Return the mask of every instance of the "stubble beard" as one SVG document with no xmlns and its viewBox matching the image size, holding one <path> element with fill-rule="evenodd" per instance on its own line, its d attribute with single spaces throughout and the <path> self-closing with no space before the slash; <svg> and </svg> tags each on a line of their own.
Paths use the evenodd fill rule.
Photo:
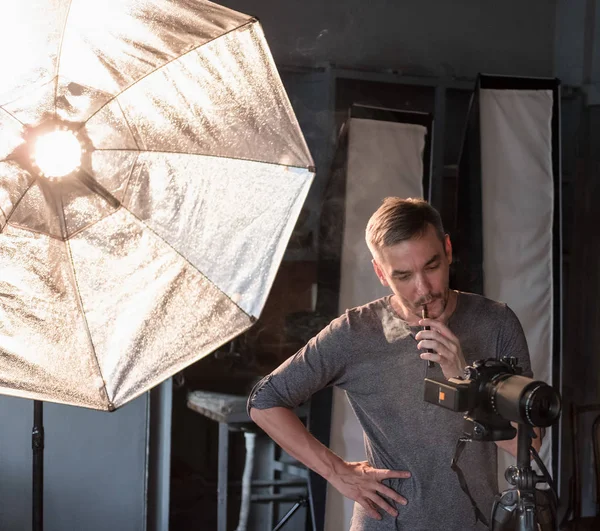
<svg viewBox="0 0 600 531">
<path fill-rule="evenodd" d="M 433 315 L 429 314 L 429 317 L 436 319 L 442 315 L 446 309 L 448 304 L 450 291 L 449 287 L 447 287 L 442 294 L 435 294 L 433 298 L 428 299 L 424 300 L 419 300 L 416 304 L 412 305 L 412 310 L 414 315 L 420 318 L 422 315 L 423 307 L 437 301 L 441 301 L 441 308 L 438 315 Z"/>
</svg>

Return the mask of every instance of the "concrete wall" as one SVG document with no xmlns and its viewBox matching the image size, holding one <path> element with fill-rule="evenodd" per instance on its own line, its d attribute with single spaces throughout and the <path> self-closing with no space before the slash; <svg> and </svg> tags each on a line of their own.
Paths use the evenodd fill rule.
<svg viewBox="0 0 600 531">
<path fill-rule="evenodd" d="M 44 530 L 49 531 L 104 531 L 109 530 L 144 531 L 146 523 L 146 467 L 148 393 L 113 413 L 108 413 L 48 403 L 44 404 L 44 423 L 46 439 L 44 474 Z M 0 529 L 4 531 L 22 531 L 31 528 L 32 457 L 31 436 L 33 417 L 33 401 L 7 397 L 0 397 Z"/>
</svg>

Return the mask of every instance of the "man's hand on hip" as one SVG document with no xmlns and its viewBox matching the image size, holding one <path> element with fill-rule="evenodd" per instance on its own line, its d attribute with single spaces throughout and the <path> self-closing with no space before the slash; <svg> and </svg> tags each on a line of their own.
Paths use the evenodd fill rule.
<svg viewBox="0 0 600 531">
<path fill-rule="evenodd" d="M 387 479 L 405 479 L 411 476 L 410 472 L 374 468 L 366 462 L 351 462 L 339 461 L 328 480 L 342 495 L 359 503 L 371 517 L 380 521 L 381 517 L 377 509 L 379 507 L 395 517 L 399 513 L 381 495 L 402 505 L 406 505 L 408 500 L 381 482 Z"/>
</svg>

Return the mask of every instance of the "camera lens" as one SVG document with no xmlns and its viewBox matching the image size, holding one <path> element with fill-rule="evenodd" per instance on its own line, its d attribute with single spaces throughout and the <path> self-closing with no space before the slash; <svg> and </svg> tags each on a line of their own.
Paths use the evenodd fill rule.
<svg viewBox="0 0 600 531">
<path fill-rule="evenodd" d="M 492 406 L 495 412 L 505 419 L 519 423 L 542 427 L 550 426 L 558 419 L 561 408 L 560 396 L 552 387 L 543 382 L 518 375 L 503 374 L 498 378 L 493 380 L 487 388 Z"/>
<path fill-rule="evenodd" d="M 551 425 L 558 419 L 561 408 L 561 403 L 558 393 L 550 386 L 542 382 L 534 382 L 540 384 L 529 390 L 522 399 L 524 402 L 523 407 L 526 416 L 530 424 L 534 426 L 546 427 Z"/>
</svg>

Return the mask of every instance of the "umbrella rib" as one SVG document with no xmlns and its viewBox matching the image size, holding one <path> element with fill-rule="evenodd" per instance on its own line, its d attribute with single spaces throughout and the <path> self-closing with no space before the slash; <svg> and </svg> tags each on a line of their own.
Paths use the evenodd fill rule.
<svg viewBox="0 0 600 531">
<path fill-rule="evenodd" d="M 22 122 L 14 115 L 9 111 L 2 106 L 0 106 L 0 109 L 20 124 L 21 126 L 26 127 L 26 125 Z"/>
<path fill-rule="evenodd" d="M 146 149 L 138 152 L 143 153 L 172 154 L 186 155 L 190 155 L 202 157 L 210 157 L 231 160 L 237 160 L 251 162 L 295 169 L 307 170 L 314 173 L 315 169 L 313 166 L 298 166 L 276 162 L 257 160 L 249 158 L 200 153 L 194 153 L 178 151 L 158 150 L 150 150 Z M 105 149 L 96 149 L 95 151 L 109 152 L 112 151 L 135 152 L 139 150 L 134 149 L 116 148 L 107 148 Z"/>
<path fill-rule="evenodd" d="M 135 134 L 125 113 L 118 99 L 115 100 L 120 110 L 126 125 L 135 144 L 137 149 L 140 150 L 140 147 Z"/>
<path fill-rule="evenodd" d="M 6 213 L 2 207 L 2 205 L 0 205 L 0 213 L 4 218 L 6 222 L 5 227 L 8 223 L 8 217 Z M 4 226 L 0 226 L 0 233 L 2 233 L 4 229 Z M 3 163 L 7 161 L 7 159 L 2 159 L 1 161 L 0 159 L 0 163 Z"/>
<path fill-rule="evenodd" d="M 84 309 L 80 294 L 79 284 L 77 278 L 69 240 L 65 240 L 65 244 L 69 261 L 71 267 L 70 270 L 75 287 L 76 301 L 84 323 L 85 323 L 85 331 L 89 341 L 93 354 L 92 358 L 96 363 L 97 370 L 103 384 L 102 390 L 104 394 L 107 405 L 109 409 L 114 408 L 107 391 L 106 382 L 102 372 L 91 333 L 86 315 Z"/>
<path fill-rule="evenodd" d="M 129 188 L 133 174 L 138 162 L 140 153 L 138 152 L 129 172 L 129 174 L 127 178 L 127 183 L 124 191 L 122 197 L 123 202 L 127 200 L 127 196 L 129 189 Z"/>
<path fill-rule="evenodd" d="M 48 200 L 51 199 L 54 203 L 59 222 L 61 235 L 63 240 L 67 240 L 68 236 L 65 216 L 61 190 L 59 190 L 60 186 L 49 186 L 46 180 L 40 180 L 40 186 L 42 193 Z"/>
<path fill-rule="evenodd" d="M 149 76 L 170 64 L 212 42 L 244 27 L 255 23 L 259 20 L 253 17 L 246 22 L 230 30 L 204 42 L 179 55 L 155 68 L 136 80 L 104 103 L 103 105 L 87 118 L 86 123 L 91 119 L 107 105 L 131 88 Z"/>
<path fill-rule="evenodd" d="M 158 239 L 169 247 L 188 264 L 211 284 L 216 289 L 228 299 L 245 315 L 249 318 L 253 324 L 257 318 L 249 314 L 242 308 L 225 292 L 218 286 L 207 276 L 200 271 L 183 255 L 168 242 L 163 239 L 158 233 L 124 205 L 122 205 L 125 210 L 148 230 L 158 238 Z"/>
<path fill-rule="evenodd" d="M 11 218 L 22 200 L 27 193 L 35 183 L 37 179 L 35 177 L 32 181 L 15 204 L 9 216 L 8 215 L 7 217 L 5 213 L 6 221 L 6 225 L 4 226 L 7 226 Z M 0 231 L 1 233 L 4 229 L 4 228 Z"/>
<path fill-rule="evenodd" d="M 27 187 L 15 204 L 9 216 L 0 206 L 0 210 L 4 216 L 6 220 L 5 226 L 7 226 L 13 214 L 21 201 L 36 181 L 36 178 L 34 177 L 30 184 Z M 1 106 L 0 105 L 0 110 L 1 110 L 21 125 L 21 126 L 26 127 L 26 125 L 22 122 L 8 110 Z M 0 161 L 0 163 L 7 162 L 12 162 L 11 158 L 5 158 Z M 4 227 L 0 228 L 0 233 L 4 231 Z"/>
<path fill-rule="evenodd" d="M 0 213 L 4 219 L 7 220 L 8 219 L 6 214 L 1 205 L 0 207 Z M 0 226 L 0 233 L 3 231 L 4 227 L 5 226 Z M 8 222 L 6 220 L 6 225 Z"/>
<path fill-rule="evenodd" d="M 20 229 L 25 230 L 31 233 L 40 235 L 45 236 L 51 239 L 59 241 L 66 241 L 62 238 L 49 233 L 42 230 L 35 229 L 28 226 L 15 223 L 11 223 L 11 226 Z M 0 233 L 2 232 L 0 229 Z"/>
<path fill-rule="evenodd" d="M 72 6 L 73 0 L 70 0 L 66 15 L 65 16 L 63 30 L 61 34 L 61 38 L 58 50 L 56 68 L 55 78 L 54 97 L 54 115 L 56 118 L 57 112 L 58 83 L 59 78 L 59 74 L 62 51 L 67 24 L 69 18 L 70 12 Z"/>
</svg>

